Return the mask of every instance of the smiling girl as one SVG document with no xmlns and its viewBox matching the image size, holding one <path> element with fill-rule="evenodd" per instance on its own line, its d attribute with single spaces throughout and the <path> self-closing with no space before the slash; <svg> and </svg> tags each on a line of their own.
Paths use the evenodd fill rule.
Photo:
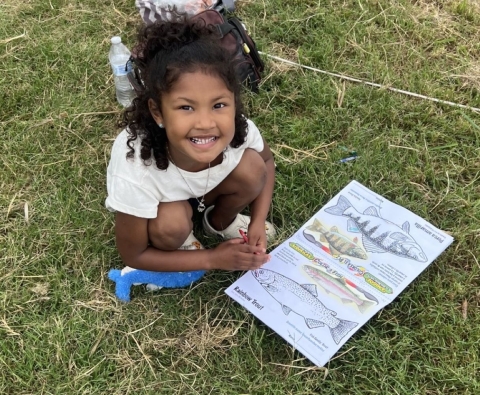
<svg viewBox="0 0 480 395">
<path fill-rule="evenodd" d="M 219 39 L 215 32 L 201 24 L 173 23 L 160 22 L 143 29 L 139 36 L 136 61 L 144 84 L 143 90 L 125 112 L 122 126 L 126 127 L 115 140 L 107 173 L 107 209 L 116 212 L 115 222 L 116 244 L 122 259 L 127 266 L 138 269 L 157 271 L 188 271 L 205 269 L 242 270 L 256 269 L 270 259 L 266 253 L 267 239 L 275 234 L 273 226 L 266 221 L 272 197 L 274 181 L 274 165 L 272 153 L 254 123 L 244 117 L 240 94 L 241 90 L 231 57 L 219 44 Z M 219 236 L 226 240 L 213 249 L 206 250 L 194 236 L 192 218 L 194 210 L 203 213 L 203 228 L 207 234 Z M 241 238 L 239 229 L 248 233 L 248 244 Z M 240 214 L 248 205 L 252 217 Z"/>
</svg>

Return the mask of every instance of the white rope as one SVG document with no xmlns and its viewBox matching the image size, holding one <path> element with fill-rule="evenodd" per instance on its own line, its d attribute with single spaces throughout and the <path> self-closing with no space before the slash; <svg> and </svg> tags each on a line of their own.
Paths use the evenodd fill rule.
<svg viewBox="0 0 480 395">
<path fill-rule="evenodd" d="M 276 56 L 270 55 L 262 52 L 258 52 L 261 54 L 273 59 L 292 65 L 300 67 L 320 73 L 352 82 L 361 83 L 366 85 L 388 90 L 394 92 L 404 94 L 410 96 L 443 104 L 456 107 L 470 110 L 475 112 L 480 113 L 480 108 L 473 107 L 435 98 L 411 92 L 367 81 L 355 78 L 340 74 L 333 73 L 304 65 L 297 63 Z"/>
</svg>

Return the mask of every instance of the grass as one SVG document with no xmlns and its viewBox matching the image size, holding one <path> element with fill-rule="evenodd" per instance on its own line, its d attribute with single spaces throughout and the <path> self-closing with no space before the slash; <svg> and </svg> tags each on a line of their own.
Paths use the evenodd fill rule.
<svg viewBox="0 0 480 395">
<path fill-rule="evenodd" d="M 324 369 L 316 369 L 275 334 L 222 293 L 240 274 L 212 272 L 191 289 L 172 290 L 152 294 L 137 286 L 131 303 L 122 304 L 115 298 L 113 285 L 105 276 L 111 267 L 122 267 L 114 243 L 112 215 L 104 209 L 106 165 L 120 110 L 116 103 L 107 57 L 110 37 L 119 33 L 130 46 L 140 19 L 131 1 L 3 1 L 0 5 L 0 43 L 2 107 L 0 113 L 0 279 L 0 393 L 13 394 L 316 394 L 480 394 L 480 313 L 480 117 L 477 113 L 333 78 L 268 60 L 260 95 L 245 94 L 249 112 L 276 153 L 277 177 L 271 216 L 278 228 L 281 243 L 353 178 L 453 235 L 456 242 L 396 299 L 356 333 Z M 256 1 L 238 0 L 238 10 L 262 51 L 321 69 L 480 108 L 480 3 L 476 0 L 357 0 L 353 1 L 273 0 Z M 354 163 L 338 164 L 343 155 L 340 145 L 356 150 L 361 157 Z"/>
</svg>

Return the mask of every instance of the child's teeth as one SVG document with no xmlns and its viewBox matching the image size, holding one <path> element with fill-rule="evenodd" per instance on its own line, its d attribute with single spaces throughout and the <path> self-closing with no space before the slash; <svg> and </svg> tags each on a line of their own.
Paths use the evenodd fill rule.
<svg viewBox="0 0 480 395">
<path fill-rule="evenodd" d="M 190 140 L 196 144 L 203 145 L 201 144 L 206 144 L 215 140 L 217 138 L 213 137 L 211 138 L 203 138 L 201 139 L 197 138 L 193 138 Z"/>
</svg>

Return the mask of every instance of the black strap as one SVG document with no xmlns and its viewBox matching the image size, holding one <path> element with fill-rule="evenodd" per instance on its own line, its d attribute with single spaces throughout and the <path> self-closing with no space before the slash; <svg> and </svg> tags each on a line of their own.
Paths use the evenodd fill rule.
<svg viewBox="0 0 480 395">
<path fill-rule="evenodd" d="M 228 20 L 230 24 L 236 27 L 236 29 L 239 33 L 244 43 L 248 46 L 249 40 L 246 32 L 243 27 L 242 23 L 236 18 L 232 17 L 228 19 Z M 250 48 L 249 46 L 250 51 L 249 55 L 250 55 L 256 66 L 259 70 L 259 71 L 263 71 L 264 67 L 264 65 L 256 49 L 257 48 Z M 251 38 L 250 39 L 250 40 L 254 41 Z"/>
<path fill-rule="evenodd" d="M 233 30 L 234 28 L 232 25 L 227 22 L 224 22 L 226 23 L 216 25 L 220 34 L 221 34 L 221 38 L 222 38 Z"/>
</svg>

